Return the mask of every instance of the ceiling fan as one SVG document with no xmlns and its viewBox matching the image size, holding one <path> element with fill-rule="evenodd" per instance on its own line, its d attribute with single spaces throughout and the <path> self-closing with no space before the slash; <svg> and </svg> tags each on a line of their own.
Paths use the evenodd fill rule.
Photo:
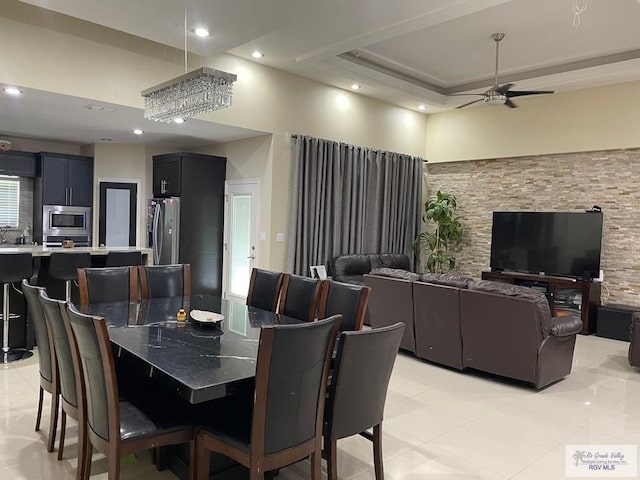
<svg viewBox="0 0 640 480">
<path fill-rule="evenodd" d="M 495 33 L 490 36 L 496 42 L 495 80 L 493 85 L 490 89 L 483 93 L 469 94 L 452 94 L 448 96 L 463 96 L 470 95 L 481 96 L 481 99 L 475 100 L 457 107 L 459 109 L 476 103 L 482 101 L 489 105 L 494 106 L 504 105 L 511 108 L 517 108 L 517 105 L 511 101 L 511 98 L 522 96 L 544 94 L 551 94 L 555 92 L 551 91 L 515 91 L 510 89 L 514 84 L 510 83 L 500 86 L 498 80 L 499 42 L 505 37 L 505 33 Z"/>
</svg>

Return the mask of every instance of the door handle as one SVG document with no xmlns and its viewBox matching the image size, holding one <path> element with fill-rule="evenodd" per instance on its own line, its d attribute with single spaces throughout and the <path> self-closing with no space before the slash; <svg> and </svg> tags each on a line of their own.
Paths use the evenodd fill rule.
<svg viewBox="0 0 640 480">
<path fill-rule="evenodd" d="M 72 191 L 72 187 L 69 187 L 69 205 L 72 205 L 73 203 Z"/>
</svg>

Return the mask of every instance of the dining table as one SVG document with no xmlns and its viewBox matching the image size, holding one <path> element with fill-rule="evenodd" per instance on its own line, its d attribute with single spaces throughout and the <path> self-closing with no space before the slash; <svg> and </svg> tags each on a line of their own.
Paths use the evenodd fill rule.
<svg viewBox="0 0 640 480">
<path fill-rule="evenodd" d="M 300 320 L 207 294 L 198 294 L 185 297 L 152 298 L 131 302 L 94 303 L 80 307 L 83 313 L 103 317 L 108 327 L 108 332 L 116 357 L 125 359 L 128 365 L 150 378 L 156 383 L 168 388 L 191 404 L 198 404 L 225 397 L 247 389 L 255 377 L 257 356 L 261 327 L 271 325 L 300 323 Z M 178 322 L 177 315 L 182 308 L 186 314 L 186 321 Z"/>
</svg>

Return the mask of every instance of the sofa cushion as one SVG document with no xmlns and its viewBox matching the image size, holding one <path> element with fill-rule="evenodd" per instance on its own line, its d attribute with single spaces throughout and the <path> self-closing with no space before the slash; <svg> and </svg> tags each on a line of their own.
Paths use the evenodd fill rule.
<svg viewBox="0 0 640 480">
<path fill-rule="evenodd" d="M 369 275 L 374 275 L 395 278 L 411 281 L 417 281 L 420 279 L 420 275 L 406 270 L 393 268 L 382 267 L 380 268 L 376 268 L 371 271 Z"/>
<path fill-rule="evenodd" d="M 382 268 L 386 267 L 387 268 L 410 270 L 410 263 L 408 255 L 393 253 L 383 253 L 381 254 L 370 254 L 371 264 L 371 269 Z"/>
<path fill-rule="evenodd" d="M 509 296 L 531 301 L 536 305 L 537 315 L 543 337 L 544 339 L 549 335 L 551 327 L 551 314 L 547 298 L 542 292 L 528 287 L 487 280 L 476 280 L 469 283 L 467 287 L 470 290 L 480 291 L 490 293 Z"/>
<path fill-rule="evenodd" d="M 473 281 L 473 279 L 457 273 L 425 273 L 420 276 L 420 281 L 427 283 L 450 286 L 466 289 L 469 283 Z"/>
</svg>

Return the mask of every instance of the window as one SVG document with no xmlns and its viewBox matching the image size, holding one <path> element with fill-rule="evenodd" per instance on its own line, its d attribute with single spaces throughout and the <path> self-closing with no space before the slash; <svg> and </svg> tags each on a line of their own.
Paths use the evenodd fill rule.
<svg viewBox="0 0 640 480">
<path fill-rule="evenodd" d="M 18 228 L 19 216 L 20 182 L 18 177 L 4 176 L 0 176 L 0 227 L 5 227 Z"/>
</svg>

